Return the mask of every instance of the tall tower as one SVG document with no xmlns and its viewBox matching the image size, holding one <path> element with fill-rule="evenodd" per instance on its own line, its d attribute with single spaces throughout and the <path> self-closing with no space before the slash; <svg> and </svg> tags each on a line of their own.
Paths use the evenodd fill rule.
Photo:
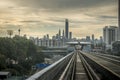
<svg viewBox="0 0 120 80">
<path fill-rule="evenodd" d="M 65 36 L 64 31 L 64 29 L 62 34 L 63 38 Z"/>
<path fill-rule="evenodd" d="M 61 37 L 61 30 L 59 28 L 59 37 Z"/>
<path fill-rule="evenodd" d="M 92 44 L 94 45 L 95 40 L 94 35 L 93 33 L 92 35 Z"/>
<path fill-rule="evenodd" d="M 94 43 L 94 34 L 92 34 L 92 40 Z"/>
<path fill-rule="evenodd" d="M 69 32 L 69 39 L 72 39 L 72 32 Z"/>
<path fill-rule="evenodd" d="M 65 36 L 68 40 L 69 28 L 69 23 L 67 18 L 65 21 Z"/>
</svg>

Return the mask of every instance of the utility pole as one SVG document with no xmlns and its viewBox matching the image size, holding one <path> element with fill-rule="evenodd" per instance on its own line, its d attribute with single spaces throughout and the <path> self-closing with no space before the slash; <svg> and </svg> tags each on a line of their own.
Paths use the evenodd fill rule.
<svg viewBox="0 0 120 80">
<path fill-rule="evenodd" d="M 120 40 L 120 0 L 118 0 L 118 40 Z"/>
<path fill-rule="evenodd" d="M 120 30 L 120 0 L 118 0 L 118 26 Z"/>
</svg>

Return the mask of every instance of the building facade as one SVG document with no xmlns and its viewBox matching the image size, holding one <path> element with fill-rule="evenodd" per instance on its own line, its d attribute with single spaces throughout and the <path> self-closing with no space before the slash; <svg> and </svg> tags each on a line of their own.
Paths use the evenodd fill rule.
<svg viewBox="0 0 120 80">
<path fill-rule="evenodd" d="M 65 36 L 68 40 L 69 30 L 69 23 L 67 18 L 65 21 Z"/>
<path fill-rule="evenodd" d="M 69 32 L 69 39 L 72 39 L 72 32 Z"/>
<path fill-rule="evenodd" d="M 118 40 L 119 33 L 117 32 L 119 32 L 119 28 L 115 26 L 108 26 L 110 27 L 107 26 L 103 28 L 103 32 L 104 42 L 106 46 L 106 49 L 111 49 L 112 47 L 112 43 Z"/>
</svg>

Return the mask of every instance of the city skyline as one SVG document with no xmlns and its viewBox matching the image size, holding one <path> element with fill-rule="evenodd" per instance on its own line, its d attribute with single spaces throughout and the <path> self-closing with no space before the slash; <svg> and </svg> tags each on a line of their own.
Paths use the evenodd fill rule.
<svg viewBox="0 0 120 80">
<path fill-rule="evenodd" d="M 20 27 L 21 31 L 21 35 L 27 34 L 26 35 L 28 36 L 43 37 L 43 35 L 49 34 L 51 36 L 55 35 L 59 30 L 60 28 L 61 30 L 62 31 L 65 27 L 65 21 L 63 21 L 67 18 L 69 21 L 69 31 L 72 32 L 73 32 L 73 37 L 84 37 L 88 35 L 89 36 L 93 34 L 95 34 L 95 38 L 96 37 L 102 36 L 102 31 L 103 27 L 111 25 L 112 26 L 118 26 L 118 1 L 116 0 L 73 0 L 31 0 L 27 1 L 29 0 L 20 1 L 22 0 L 1 0 L 0 7 L 0 36 L 6 36 L 6 31 L 9 30 L 13 30 L 14 32 L 14 34 L 18 34 L 18 30 Z"/>
</svg>

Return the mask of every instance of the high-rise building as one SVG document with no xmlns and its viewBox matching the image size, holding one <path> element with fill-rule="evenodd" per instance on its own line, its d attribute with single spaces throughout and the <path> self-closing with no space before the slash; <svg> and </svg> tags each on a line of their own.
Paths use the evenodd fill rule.
<svg viewBox="0 0 120 80">
<path fill-rule="evenodd" d="M 69 28 L 69 23 L 67 18 L 65 21 L 65 36 L 68 40 Z"/>
<path fill-rule="evenodd" d="M 59 34 L 56 34 L 56 39 L 60 38 L 59 37 Z"/>
<path fill-rule="evenodd" d="M 46 35 L 44 35 L 43 38 L 45 41 L 47 39 Z"/>
<path fill-rule="evenodd" d="M 58 37 L 59 41 L 61 38 L 61 30 L 59 28 Z"/>
<path fill-rule="evenodd" d="M 100 41 L 101 45 L 103 42 L 103 38 L 104 37 L 100 36 Z"/>
<path fill-rule="evenodd" d="M 63 38 L 65 36 L 64 29 L 62 34 Z"/>
<path fill-rule="evenodd" d="M 94 34 L 92 34 L 92 41 L 94 41 Z"/>
<path fill-rule="evenodd" d="M 69 32 L 69 39 L 72 39 L 72 32 Z"/>
<path fill-rule="evenodd" d="M 94 46 L 94 44 L 95 40 L 94 35 L 93 33 L 92 35 L 92 41 L 91 41 Z"/>
<path fill-rule="evenodd" d="M 59 37 L 61 37 L 61 30 L 59 28 Z"/>
<path fill-rule="evenodd" d="M 86 36 L 86 41 L 90 42 L 88 41 L 90 41 L 90 36 Z"/>
<path fill-rule="evenodd" d="M 118 27 L 114 26 L 109 26 L 111 27 L 105 26 L 107 27 L 103 28 L 103 32 L 104 42 L 106 46 L 107 49 L 110 49 L 112 45 L 113 42 L 118 40 Z"/>
<path fill-rule="evenodd" d="M 47 39 L 49 39 L 49 34 L 45 35 L 47 36 Z"/>
</svg>

